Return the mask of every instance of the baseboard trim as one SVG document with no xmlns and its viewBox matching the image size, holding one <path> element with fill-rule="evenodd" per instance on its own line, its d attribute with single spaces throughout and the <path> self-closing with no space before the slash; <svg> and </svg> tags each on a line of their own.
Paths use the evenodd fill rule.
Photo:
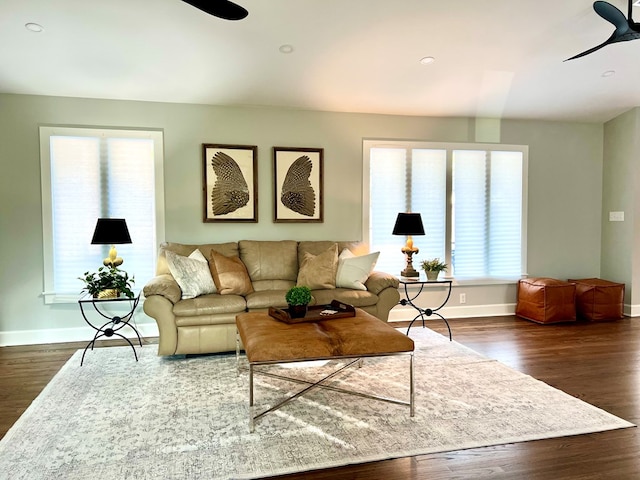
<svg viewBox="0 0 640 480">
<path fill-rule="evenodd" d="M 516 303 L 511 304 L 479 305 L 460 306 L 444 307 L 438 312 L 448 320 L 458 318 L 483 317 L 515 315 L 515 311 Z M 418 312 L 413 308 L 409 306 L 398 306 L 391 310 L 389 317 L 389 322 L 402 321 L 409 321 L 413 319 Z M 630 305 L 624 304 L 624 315 L 630 317 L 640 317 L 640 305 Z"/>
<path fill-rule="evenodd" d="M 477 317 L 486 317 L 511 315 L 515 314 L 515 303 L 513 304 L 477 305 L 461 306 L 457 306 L 445 307 L 437 312 L 447 319 Z M 400 321 L 411 321 L 418 313 L 415 309 L 409 306 L 398 306 L 390 311 L 389 322 Z"/>
<path fill-rule="evenodd" d="M 95 336 L 95 330 L 87 326 L 83 327 L 14 331 L 4 332 L 0 332 L 0 347 L 8 346 L 29 345 L 55 343 L 78 342 L 84 341 L 88 342 Z M 136 324 L 136 328 L 142 337 L 158 337 L 158 331 L 157 324 L 153 323 L 142 323 Z M 119 333 L 130 339 L 137 339 L 134 332 L 130 328 L 124 327 Z M 100 339 L 107 339 L 105 336 Z"/>
<path fill-rule="evenodd" d="M 624 307 L 624 314 L 630 317 L 636 317 L 640 316 L 640 305 L 631 305 L 625 304 Z"/>
</svg>

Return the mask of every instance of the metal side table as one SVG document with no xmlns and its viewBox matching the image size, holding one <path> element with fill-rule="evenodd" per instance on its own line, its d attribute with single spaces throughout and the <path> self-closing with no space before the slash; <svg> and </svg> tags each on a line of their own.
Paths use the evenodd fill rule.
<svg viewBox="0 0 640 480">
<path fill-rule="evenodd" d="M 411 321 L 407 330 L 407 336 L 411 327 L 419 317 L 422 321 L 422 326 L 425 327 L 425 317 L 437 316 L 444 321 L 447 327 L 450 341 L 452 340 L 452 333 L 447 319 L 438 312 L 446 305 L 450 297 L 452 289 L 452 280 L 436 280 L 430 281 L 423 277 L 409 278 L 400 276 L 399 281 L 404 288 L 404 293 L 405 297 L 399 301 L 399 305 L 409 305 L 419 312 Z M 423 291 L 425 287 L 430 288 L 435 285 L 442 286 L 447 289 L 446 297 L 440 305 L 434 308 L 424 308 L 413 303 Z M 417 292 L 412 295 L 409 291 L 409 286 L 419 286 Z"/>
<path fill-rule="evenodd" d="M 94 298 L 90 295 L 86 294 L 78 300 L 81 313 L 86 323 L 96 331 L 94 337 L 87 345 L 84 350 L 81 361 L 82 367 L 85 355 L 90 346 L 92 351 L 96 341 L 102 337 L 108 337 L 117 336 L 123 339 L 132 347 L 136 361 L 139 361 L 134 346 L 131 341 L 119 332 L 122 328 L 127 327 L 131 328 L 136 335 L 142 348 L 141 336 L 137 330 L 130 322 L 141 298 L 139 292 L 134 298 L 122 297 L 102 299 Z M 104 308 L 107 303 L 129 302 L 129 307 L 128 312 L 123 316 L 112 316 L 106 313 Z M 92 322 L 84 309 L 92 304 L 94 310 L 98 315 L 98 322 Z M 104 319 L 108 320 L 104 323 L 97 325 Z"/>
</svg>

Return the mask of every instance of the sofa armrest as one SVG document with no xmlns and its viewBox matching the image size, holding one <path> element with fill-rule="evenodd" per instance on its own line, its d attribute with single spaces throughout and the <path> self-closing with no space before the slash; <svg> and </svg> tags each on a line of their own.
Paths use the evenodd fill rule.
<svg viewBox="0 0 640 480">
<path fill-rule="evenodd" d="M 399 286 L 399 280 L 394 276 L 390 274 L 383 272 L 377 271 L 373 271 L 370 275 L 366 281 L 365 286 L 367 290 L 377 295 L 378 294 L 387 288 L 392 288 L 397 289 Z"/>
<path fill-rule="evenodd" d="M 180 300 L 182 295 L 181 289 L 171 274 L 161 274 L 151 279 L 143 288 L 143 293 L 145 297 L 149 297 L 153 295 L 159 295 L 167 299 L 174 304 Z"/>
<path fill-rule="evenodd" d="M 158 328 L 159 335 L 158 344 L 158 355 L 174 355 L 177 349 L 177 344 L 178 330 L 175 321 L 175 317 L 173 313 L 173 303 L 167 298 L 157 294 L 154 294 L 145 298 L 143 305 L 143 309 L 145 313 L 156 321 Z"/>
</svg>

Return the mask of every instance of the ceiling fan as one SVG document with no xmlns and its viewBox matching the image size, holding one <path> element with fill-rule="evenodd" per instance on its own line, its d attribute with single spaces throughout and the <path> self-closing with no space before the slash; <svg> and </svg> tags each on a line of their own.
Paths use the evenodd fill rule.
<svg viewBox="0 0 640 480">
<path fill-rule="evenodd" d="M 632 16 L 633 0 L 628 0 L 628 18 L 617 8 L 608 2 L 602 1 L 598 1 L 594 2 L 593 7 L 596 13 L 609 22 L 613 24 L 616 28 L 612 35 L 606 41 L 599 45 L 574 56 L 565 60 L 566 61 L 578 58 L 592 53 L 609 44 L 631 40 L 640 39 L 640 23 L 634 23 Z"/>
<path fill-rule="evenodd" d="M 228 20 L 240 20 L 244 18 L 248 15 L 248 11 L 243 7 L 228 0 L 182 0 L 185 2 L 211 15 Z"/>
</svg>

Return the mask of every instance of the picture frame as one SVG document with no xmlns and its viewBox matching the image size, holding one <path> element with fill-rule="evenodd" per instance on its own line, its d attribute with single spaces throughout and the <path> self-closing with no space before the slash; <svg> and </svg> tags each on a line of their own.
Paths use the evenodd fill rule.
<svg viewBox="0 0 640 480">
<path fill-rule="evenodd" d="M 203 166 L 203 222 L 258 222 L 258 217 L 257 146 L 218 144 L 202 144 Z"/>
<path fill-rule="evenodd" d="M 318 148 L 273 147 L 274 208 L 274 223 L 298 223 L 323 222 L 323 148 Z"/>
</svg>

